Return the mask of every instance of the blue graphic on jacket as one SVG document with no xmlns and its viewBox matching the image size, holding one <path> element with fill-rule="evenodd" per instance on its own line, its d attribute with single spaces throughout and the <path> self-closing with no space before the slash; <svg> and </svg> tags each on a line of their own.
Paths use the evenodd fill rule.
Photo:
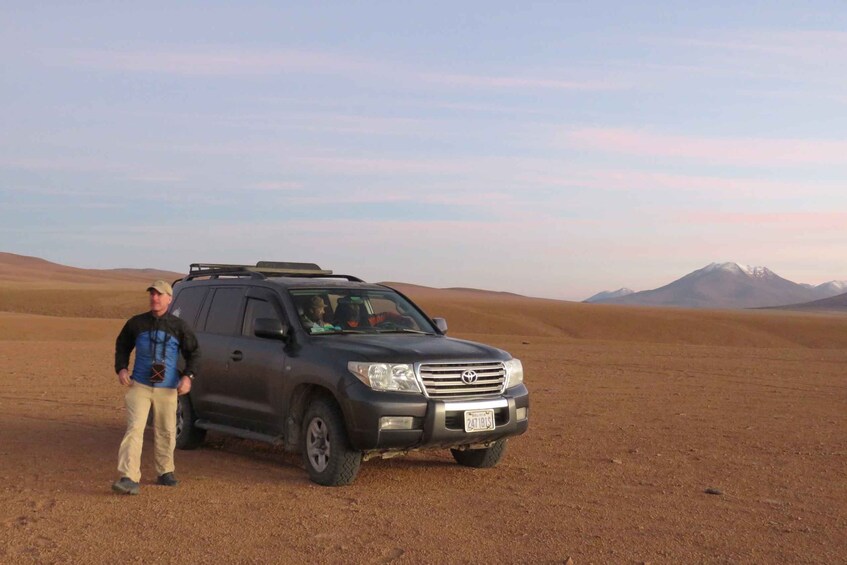
<svg viewBox="0 0 847 565">
<path fill-rule="evenodd" d="M 135 361 L 132 374 L 132 379 L 144 385 L 165 388 L 177 388 L 180 378 L 177 365 L 179 357 L 179 340 L 173 335 L 162 330 L 152 331 L 142 332 L 137 336 L 135 346 Z M 163 381 L 155 384 L 151 382 L 152 366 L 154 362 L 165 363 L 165 377 Z"/>
</svg>

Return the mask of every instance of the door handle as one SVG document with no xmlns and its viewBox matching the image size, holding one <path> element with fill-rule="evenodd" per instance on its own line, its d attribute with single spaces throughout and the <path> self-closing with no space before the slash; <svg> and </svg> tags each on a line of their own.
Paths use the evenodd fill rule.
<svg viewBox="0 0 847 565">
<path fill-rule="evenodd" d="M 234 361 L 238 361 L 242 360 L 243 356 L 242 352 L 238 350 L 234 351 L 233 351 L 231 355 L 231 359 Z"/>
</svg>

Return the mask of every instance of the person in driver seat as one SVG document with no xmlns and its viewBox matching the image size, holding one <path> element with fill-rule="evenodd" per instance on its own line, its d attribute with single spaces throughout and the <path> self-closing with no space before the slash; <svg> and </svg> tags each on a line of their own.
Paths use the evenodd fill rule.
<svg viewBox="0 0 847 565">
<path fill-rule="evenodd" d="M 318 296 L 312 296 L 307 303 L 301 318 L 303 326 L 312 333 L 335 329 L 331 323 L 324 321 L 324 316 L 326 309 L 326 305 L 322 297 Z"/>
<path fill-rule="evenodd" d="M 346 297 L 339 299 L 335 317 L 335 324 L 343 329 L 359 329 L 377 326 L 386 322 L 392 322 L 400 326 L 408 327 L 412 321 L 408 317 L 389 311 L 366 315 L 363 309 L 362 298 L 355 297 Z"/>
</svg>

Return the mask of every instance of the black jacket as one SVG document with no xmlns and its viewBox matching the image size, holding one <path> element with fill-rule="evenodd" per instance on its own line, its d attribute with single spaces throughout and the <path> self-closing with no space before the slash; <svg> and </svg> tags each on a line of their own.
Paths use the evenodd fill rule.
<svg viewBox="0 0 847 565">
<path fill-rule="evenodd" d="M 135 361 L 132 373 L 132 379 L 146 385 L 167 388 L 177 388 L 181 374 L 178 369 L 178 364 L 180 353 L 185 358 L 185 367 L 182 374 L 195 374 L 200 356 L 197 339 L 192 329 L 181 319 L 169 313 L 157 318 L 150 311 L 133 317 L 127 321 L 116 340 L 115 355 L 115 369 L 116 373 L 128 367 L 131 351 L 135 349 Z M 166 368 L 164 382 L 154 384 L 150 383 L 153 362 L 164 363 Z"/>
</svg>

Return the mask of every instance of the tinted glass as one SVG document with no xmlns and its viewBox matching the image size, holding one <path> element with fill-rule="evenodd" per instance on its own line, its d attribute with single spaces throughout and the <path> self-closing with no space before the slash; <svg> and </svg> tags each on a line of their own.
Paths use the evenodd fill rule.
<svg viewBox="0 0 847 565">
<path fill-rule="evenodd" d="M 242 303 L 243 289 L 237 288 L 221 288 L 215 290 L 206 323 L 205 330 L 206 332 L 224 335 L 232 335 L 237 333 L 241 326 L 242 312 Z"/>
<path fill-rule="evenodd" d="M 267 318 L 280 319 L 272 304 L 264 300 L 248 298 L 242 330 L 243 336 L 253 336 L 254 321 L 258 318 Z"/>
<path fill-rule="evenodd" d="M 197 287 L 183 289 L 180 291 L 172 307 L 172 314 L 182 319 L 186 322 L 194 329 L 197 317 L 209 288 Z"/>
<path fill-rule="evenodd" d="M 405 298 L 391 290 L 319 288 L 291 290 L 291 296 L 297 307 L 299 318 L 304 329 L 311 334 L 364 333 L 436 333 L 431 323 Z"/>
</svg>

